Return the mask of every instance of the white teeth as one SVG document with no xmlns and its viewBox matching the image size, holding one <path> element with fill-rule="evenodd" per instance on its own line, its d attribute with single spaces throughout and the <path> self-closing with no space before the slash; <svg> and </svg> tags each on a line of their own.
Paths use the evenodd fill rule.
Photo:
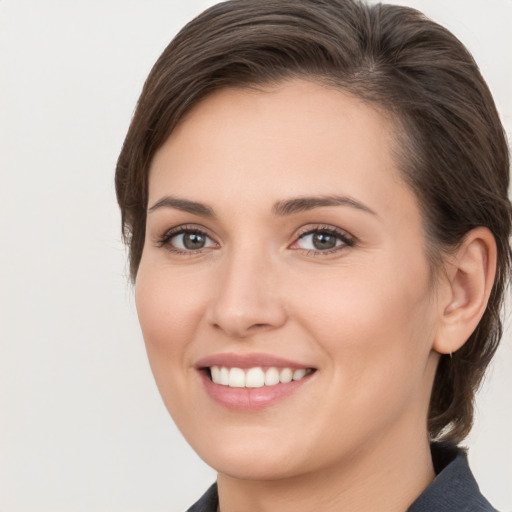
<svg viewBox="0 0 512 512">
<path fill-rule="evenodd" d="M 229 371 L 229 387 L 235 387 L 240 388 L 245 387 L 245 373 L 242 369 L 238 368 L 231 368 Z"/>
<path fill-rule="evenodd" d="M 287 383 L 292 381 L 293 377 L 293 371 L 289 368 L 283 368 L 279 373 L 279 379 L 283 384 L 287 384 Z"/>
<path fill-rule="evenodd" d="M 229 384 L 229 372 L 228 368 L 224 367 L 223 366 L 220 370 L 220 377 L 218 381 L 213 381 L 226 386 L 230 385 Z"/>
<path fill-rule="evenodd" d="M 275 368 L 273 367 L 268 369 L 265 373 L 265 384 L 266 386 L 270 386 L 275 385 L 279 383 L 279 371 Z"/>
<path fill-rule="evenodd" d="M 211 367 L 211 371 L 212 379 L 214 382 L 220 382 L 220 378 L 221 370 L 219 367 L 215 366 L 213 367 Z"/>
<path fill-rule="evenodd" d="M 278 369 L 274 367 L 269 368 L 265 371 L 260 367 L 255 367 L 245 370 L 235 367 L 231 368 L 215 366 L 210 367 L 211 378 L 214 383 L 235 388 L 260 388 L 264 386 L 273 386 L 282 383 L 288 383 L 294 380 L 299 380 L 309 374 L 311 370 L 303 369 L 298 369 L 294 370 L 287 368 Z"/>
<path fill-rule="evenodd" d="M 265 382 L 265 375 L 262 369 L 258 367 L 252 368 L 248 370 L 245 376 L 245 387 L 252 388 L 259 388 L 264 386 Z"/>
<path fill-rule="evenodd" d="M 298 369 L 293 372 L 293 380 L 299 380 L 303 378 L 306 374 L 306 370 L 304 369 Z"/>
</svg>

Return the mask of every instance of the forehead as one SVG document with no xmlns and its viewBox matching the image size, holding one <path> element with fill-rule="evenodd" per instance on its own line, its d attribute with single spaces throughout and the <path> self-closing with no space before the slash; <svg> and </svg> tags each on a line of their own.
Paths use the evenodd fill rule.
<svg viewBox="0 0 512 512">
<path fill-rule="evenodd" d="M 360 200 L 384 203 L 389 202 L 398 189 L 404 189 L 405 185 L 398 171 L 393 155 L 396 127 L 390 118 L 376 108 L 341 90 L 302 80 L 295 80 L 260 89 L 223 89 L 208 96 L 196 105 L 179 124 L 154 157 L 150 171 L 150 201 L 167 189 L 174 194 L 192 195 L 201 200 L 210 195 L 213 200 L 234 200 L 249 191 L 252 198 L 259 191 L 262 199 L 280 200 L 283 194 L 292 195 L 340 193 L 358 195 Z"/>
</svg>

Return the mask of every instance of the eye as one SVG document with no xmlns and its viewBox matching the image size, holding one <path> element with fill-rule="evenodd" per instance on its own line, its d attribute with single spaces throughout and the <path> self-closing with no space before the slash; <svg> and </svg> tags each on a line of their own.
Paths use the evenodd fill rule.
<svg viewBox="0 0 512 512">
<path fill-rule="evenodd" d="M 174 247 L 181 249 L 192 250 L 196 250 L 215 245 L 209 238 L 206 234 L 197 232 L 192 232 L 188 231 L 173 236 L 169 241 Z"/>
<path fill-rule="evenodd" d="M 347 246 L 353 246 L 355 243 L 354 239 L 341 230 L 331 227 L 318 227 L 320 228 L 310 229 L 300 235 L 295 243 L 290 247 L 293 249 L 302 249 L 308 251 L 328 253 L 342 249 Z"/>
<path fill-rule="evenodd" d="M 173 252 L 180 253 L 199 251 L 203 249 L 216 247 L 219 245 L 209 237 L 204 231 L 194 228 L 181 227 L 166 232 L 162 238 L 157 242 L 160 247 L 164 246 Z"/>
</svg>

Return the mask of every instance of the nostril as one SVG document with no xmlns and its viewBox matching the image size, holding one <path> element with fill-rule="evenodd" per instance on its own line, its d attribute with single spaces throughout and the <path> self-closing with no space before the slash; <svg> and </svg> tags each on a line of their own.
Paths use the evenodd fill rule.
<svg viewBox="0 0 512 512">
<path fill-rule="evenodd" d="M 209 324 L 216 330 L 220 330 L 235 338 L 241 339 L 256 333 L 281 327 L 285 324 L 287 315 L 280 301 L 265 300 L 260 294 L 235 293 L 229 289 L 218 298 L 211 303 L 208 314 Z"/>
</svg>

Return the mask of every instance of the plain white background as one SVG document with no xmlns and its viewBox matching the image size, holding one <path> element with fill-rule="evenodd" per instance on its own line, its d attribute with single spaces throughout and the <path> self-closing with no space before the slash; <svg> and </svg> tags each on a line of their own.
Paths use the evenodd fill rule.
<svg viewBox="0 0 512 512">
<path fill-rule="evenodd" d="M 113 178 L 115 162 L 146 74 L 179 27 L 214 2 L 197 0 L 0 0 L 0 262 L 0 512 L 180 511 L 186 509 L 214 479 L 214 475 L 187 446 L 165 411 L 151 376 L 137 322 L 131 288 L 127 281 L 124 249 L 120 241 L 120 222 L 114 195 Z M 408 0 L 394 3 L 416 6 L 455 32 L 472 51 L 492 89 L 510 137 L 512 112 L 511 84 L 512 0 Z M 512 511 L 512 342 L 507 335 L 480 396 L 475 430 L 468 440 L 471 464 L 485 493 L 501 511 Z"/>
</svg>

